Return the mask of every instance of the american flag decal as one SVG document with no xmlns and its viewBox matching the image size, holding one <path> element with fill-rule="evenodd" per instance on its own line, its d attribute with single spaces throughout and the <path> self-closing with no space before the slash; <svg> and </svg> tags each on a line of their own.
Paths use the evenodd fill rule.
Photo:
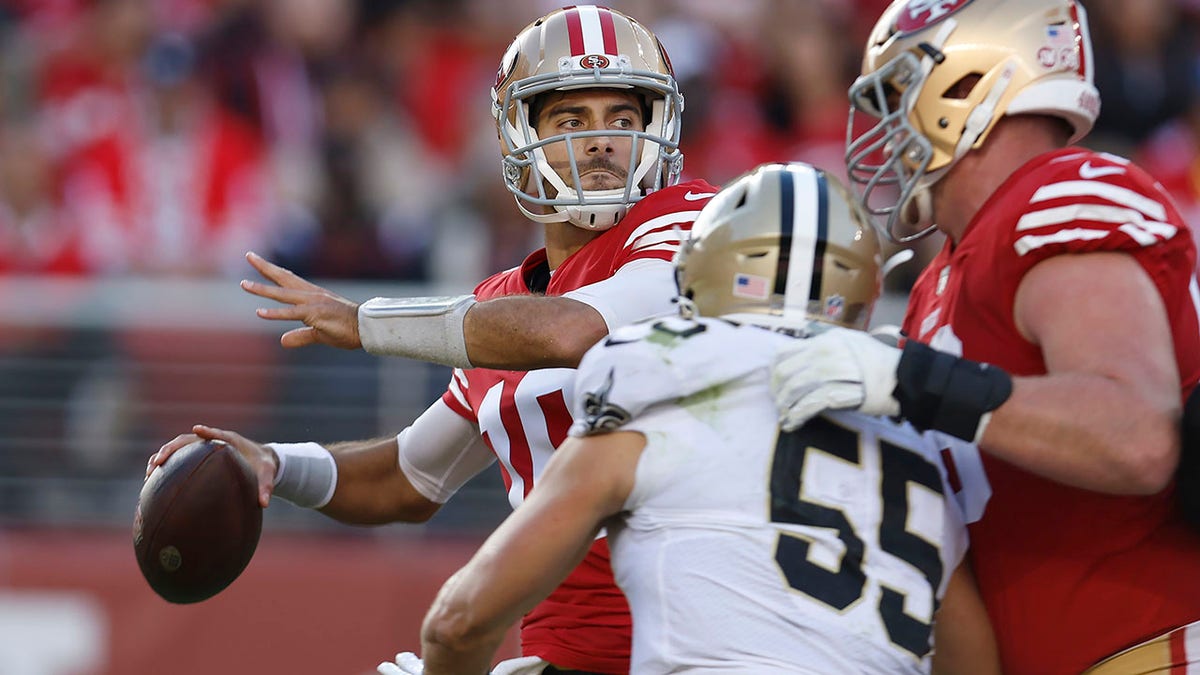
<svg viewBox="0 0 1200 675">
<path fill-rule="evenodd" d="M 735 297 L 739 297 L 760 300 L 766 300 L 769 296 L 769 282 L 767 278 L 748 274 L 740 273 L 735 276 L 732 293 Z"/>
</svg>

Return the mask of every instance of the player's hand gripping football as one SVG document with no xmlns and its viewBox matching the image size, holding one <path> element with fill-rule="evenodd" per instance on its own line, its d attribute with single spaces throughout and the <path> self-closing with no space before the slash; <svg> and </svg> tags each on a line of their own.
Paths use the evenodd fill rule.
<svg viewBox="0 0 1200 675">
<path fill-rule="evenodd" d="M 891 395 L 896 386 L 896 372 L 902 350 L 886 345 L 866 332 L 836 327 L 832 327 L 814 336 L 794 341 L 778 353 L 772 370 L 771 385 L 780 414 L 781 426 L 786 432 L 796 429 L 825 409 L 854 409 L 867 414 L 893 416 L 899 414 L 899 402 Z"/>
<path fill-rule="evenodd" d="M 198 440 L 204 439 L 221 441 L 235 448 L 249 464 L 257 477 L 259 501 L 260 506 L 266 509 L 273 491 L 276 471 L 278 467 L 278 459 L 273 450 L 233 432 L 201 425 L 194 425 L 192 434 L 181 434 L 165 444 L 149 458 L 146 470 L 146 477 L 156 468 L 164 463 L 176 451 Z"/>
<path fill-rule="evenodd" d="M 289 270 L 272 263 L 253 252 L 245 254 L 249 263 L 266 279 L 275 285 L 243 279 L 240 286 L 249 293 L 291 306 L 272 308 L 259 308 L 256 313 L 259 317 L 271 320 L 302 321 L 306 326 L 286 331 L 279 339 L 283 347 L 292 348 L 320 344 L 346 349 L 359 349 L 361 345 L 358 329 L 358 304 L 305 280 Z"/>
</svg>

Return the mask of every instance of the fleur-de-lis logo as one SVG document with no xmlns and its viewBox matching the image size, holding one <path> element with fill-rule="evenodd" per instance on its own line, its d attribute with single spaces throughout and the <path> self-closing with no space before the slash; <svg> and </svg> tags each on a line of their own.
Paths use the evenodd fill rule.
<svg viewBox="0 0 1200 675">
<path fill-rule="evenodd" d="M 969 3 L 972 0 L 910 0 L 897 18 L 897 29 L 902 33 L 910 33 L 923 29 L 940 21 Z"/>
<path fill-rule="evenodd" d="M 628 411 L 608 400 L 614 381 L 614 370 L 610 369 L 604 383 L 598 390 L 587 392 L 584 401 L 585 424 L 588 433 L 601 433 L 615 430 L 629 422 L 632 417 Z"/>
</svg>

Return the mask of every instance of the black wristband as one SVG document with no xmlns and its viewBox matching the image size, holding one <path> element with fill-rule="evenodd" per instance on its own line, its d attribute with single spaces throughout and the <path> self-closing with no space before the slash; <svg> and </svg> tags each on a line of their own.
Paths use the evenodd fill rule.
<svg viewBox="0 0 1200 675">
<path fill-rule="evenodd" d="M 984 414 L 996 409 L 1008 399 L 1012 391 L 1012 380 L 1008 373 L 1000 368 L 950 355 L 913 340 L 908 340 L 902 352 L 897 369 L 897 384 L 892 396 L 899 402 L 901 415 L 920 431 L 934 429 L 968 441 L 974 441 L 981 420 Z"/>
</svg>

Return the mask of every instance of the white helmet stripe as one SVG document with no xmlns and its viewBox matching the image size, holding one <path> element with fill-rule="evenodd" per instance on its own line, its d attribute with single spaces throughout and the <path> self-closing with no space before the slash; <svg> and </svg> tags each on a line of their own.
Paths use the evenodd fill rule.
<svg viewBox="0 0 1200 675">
<path fill-rule="evenodd" d="M 577 6 L 573 11 L 579 16 L 579 26 L 582 50 L 574 56 L 580 56 L 588 54 L 599 54 L 616 55 L 617 51 L 614 24 L 611 14 L 595 6 L 587 5 Z M 576 47 L 575 35 L 571 35 L 573 52 Z"/>
<path fill-rule="evenodd" d="M 785 301 L 788 309 L 802 313 L 807 312 L 808 304 L 814 290 L 819 290 L 820 272 L 818 268 L 827 226 L 827 208 L 823 174 L 810 170 L 790 170 L 783 175 L 781 214 L 783 219 L 782 234 L 791 236 L 783 241 L 790 240 L 789 257 L 787 264 Z"/>
</svg>

